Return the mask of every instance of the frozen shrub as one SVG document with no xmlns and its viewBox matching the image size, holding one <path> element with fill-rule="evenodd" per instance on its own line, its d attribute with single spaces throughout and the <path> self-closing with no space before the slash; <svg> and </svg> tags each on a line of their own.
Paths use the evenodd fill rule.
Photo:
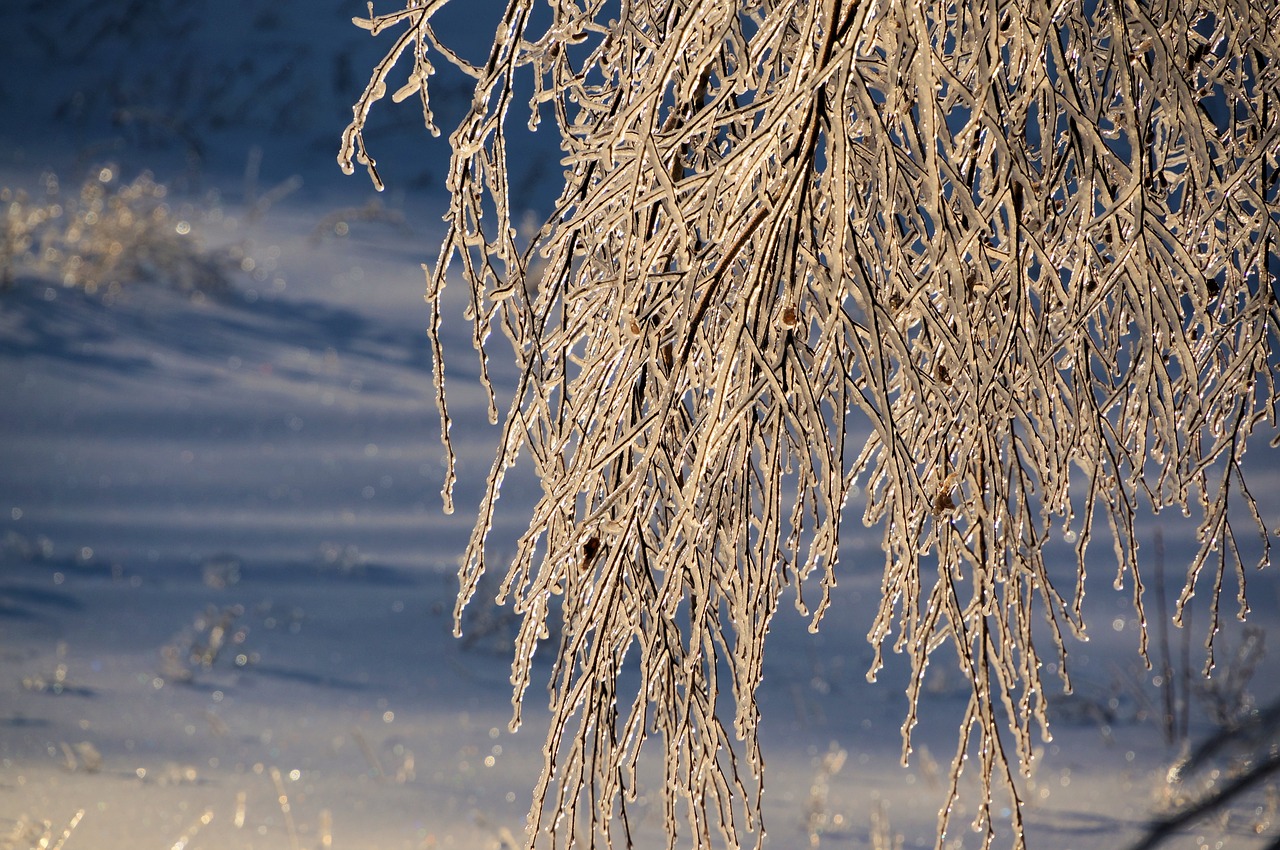
<svg viewBox="0 0 1280 850">
<path fill-rule="evenodd" d="M 738 847 L 759 824 L 761 761 L 756 729 L 763 643 L 785 587 L 817 629 L 839 570 L 841 524 L 851 499 L 882 533 L 882 604 L 869 629 L 875 678 L 886 642 L 912 665 L 903 754 L 908 755 L 926 665 L 952 663 L 971 686 L 937 830 L 942 843 L 964 769 L 982 779 L 975 826 L 993 843 L 1001 788 L 1012 797 L 1009 843 L 1024 846 L 1017 773 L 1030 770 L 1034 735 L 1046 733 L 1044 664 L 1052 662 L 1069 688 L 1066 637 L 1082 633 L 1086 547 L 1100 534 L 1113 542 L 1117 576 L 1144 620 L 1135 517 L 1175 505 L 1201 522 L 1176 615 L 1193 592 L 1210 598 L 1209 664 L 1221 595 L 1233 577 L 1242 616 L 1246 561 L 1268 558 L 1269 535 L 1243 477 L 1242 461 L 1256 427 L 1274 428 L 1280 216 L 1280 7 L 1273 3 L 1001 0 L 657 0 L 641 3 L 509 0 L 485 61 L 473 66 L 439 42 L 430 22 L 443 2 L 417 0 L 355 22 L 396 39 L 357 103 L 338 158 L 349 173 L 358 162 L 382 185 L 362 131 L 376 101 L 416 99 L 433 131 L 427 83 L 437 64 L 451 64 L 477 80 L 471 109 L 452 132 L 447 235 L 427 281 L 444 443 L 452 458 L 440 360 L 441 293 L 453 269 L 467 285 L 482 383 L 495 329 L 508 337 L 521 379 L 505 415 L 490 392 L 489 415 L 503 434 L 461 573 L 459 615 L 489 563 L 488 538 L 505 472 L 521 452 L 531 458 L 544 488 L 498 593 L 523 617 L 513 668 L 515 723 L 554 596 L 562 597 L 563 626 L 551 684 L 551 727 L 530 818 L 530 842 L 561 846 L 628 842 L 640 750 L 660 737 L 663 805 L 669 844 Z M 525 244 L 508 202 L 508 118 L 527 103 L 530 126 L 551 122 L 563 145 L 564 189 L 553 212 Z M 1068 540 L 1077 555 L 1073 581 L 1050 578 L 1050 539 Z M 1250 511 L 1261 540 L 1254 555 L 1240 549 L 1232 506 Z M 859 450 L 849 439 L 859 417 L 871 431 Z M 625 658 L 640 675 L 620 677 Z"/>
<path fill-rule="evenodd" d="M 18 262 L 31 260 L 30 250 L 35 234 L 53 214 L 48 205 L 33 204 L 26 193 L 22 191 L 15 192 L 6 187 L 0 189 L 0 204 L 4 204 L 3 217 L 0 221 L 0 290 L 8 290 L 13 286 Z"/>
<path fill-rule="evenodd" d="M 115 167 L 101 166 L 72 197 L 62 194 L 57 177 L 45 174 L 44 198 L 36 201 L 23 192 L 0 188 L 0 203 L 5 204 L 0 233 L 0 277 L 7 289 L 21 270 L 90 292 L 115 293 L 123 286 L 141 282 L 160 283 L 186 293 L 224 294 L 230 287 L 230 276 L 239 263 L 234 251 L 207 250 L 194 235 L 192 217 L 176 213 L 167 201 L 167 188 L 145 173 L 127 183 L 120 183 Z"/>
<path fill-rule="evenodd" d="M 1131 846 L 1130 850 L 1151 850 L 1194 824 L 1216 817 L 1223 830 L 1246 834 L 1273 833 L 1280 799 L 1274 778 L 1280 766 L 1280 702 L 1273 702 L 1217 730 L 1188 751 L 1168 772 L 1166 785 L 1162 790 L 1164 812 L 1150 823 L 1143 837 Z M 1274 837 L 1269 847 L 1277 846 Z"/>
</svg>

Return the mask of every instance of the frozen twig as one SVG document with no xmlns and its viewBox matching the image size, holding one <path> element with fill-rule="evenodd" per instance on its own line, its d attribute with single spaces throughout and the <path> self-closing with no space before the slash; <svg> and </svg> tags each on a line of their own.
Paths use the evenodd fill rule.
<svg viewBox="0 0 1280 850">
<path fill-rule="evenodd" d="M 762 840 L 757 692 L 764 640 L 785 588 L 816 629 L 838 574 L 842 519 L 856 494 L 865 524 L 882 529 L 882 604 L 869 630 L 875 678 L 887 642 L 912 665 L 903 754 L 908 754 L 926 665 L 952 663 L 972 686 L 937 837 L 942 844 L 965 766 L 981 779 L 975 826 L 993 844 L 997 790 L 1011 794 L 1010 845 L 1023 848 L 1018 775 L 1029 772 L 1035 736 L 1047 736 L 1045 656 L 1068 688 L 1067 637 L 1083 635 L 1086 547 L 1099 536 L 1112 540 L 1117 574 L 1145 625 L 1136 525 L 1142 510 L 1176 506 L 1202 519 L 1174 617 L 1186 615 L 1193 592 L 1207 597 L 1209 658 L 1226 581 L 1244 615 L 1246 562 L 1229 507 L 1251 510 L 1266 564 L 1270 540 L 1241 472 L 1251 432 L 1274 425 L 1280 219 L 1280 15 L 1273 4 L 1102 2 L 887 0 L 691 0 L 614 4 L 596 0 L 508 0 L 485 63 L 472 67 L 441 48 L 428 24 L 443 0 L 410 0 L 403 10 L 362 19 L 365 29 L 397 33 L 344 134 L 341 163 L 363 162 L 381 185 L 361 134 L 370 108 L 389 88 L 425 99 L 433 52 L 476 78 L 472 108 L 453 131 L 446 238 L 427 278 L 450 510 L 454 473 L 439 340 L 445 280 L 462 276 L 491 417 L 503 431 L 462 569 L 457 621 L 489 564 L 489 539 L 506 470 L 525 455 L 543 485 L 497 595 L 522 616 L 512 674 L 516 726 L 538 644 L 562 621 L 550 688 L 551 725 L 529 822 L 531 843 L 562 847 L 628 842 L 641 748 L 659 737 L 667 840 L 700 848 Z M 531 127 L 550 117 L 561 138 L 566 183 L 554 211 L 526 244 L 519 244 L 508 195 L 509 110 L 528 102 Z M 502 416 L 486 373 L 496 328 L 510 341 L 520 380 Z M 1054 537 L 1075 548 L 1077 577 L 1067 588 L 1049 577 Z M 860 452 L 850 441 L 858 417 L 870 427 Z M 404 54 L 413 57 L 404 84 L 391 76 Z"/>
</svg>

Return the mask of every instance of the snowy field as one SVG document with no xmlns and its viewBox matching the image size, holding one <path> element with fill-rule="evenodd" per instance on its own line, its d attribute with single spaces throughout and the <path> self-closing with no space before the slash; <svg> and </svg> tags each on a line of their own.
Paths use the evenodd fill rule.
<svg viewBox="0 0 1280 850">
<path fill-rule="evenodd" d="M 523 819 L 540 766 L 546 696 L 538 682 L 528 692 L 523 729 L 509 733 L 511 612 L 476 599 L 462 641 L 451 636 L 455 572 L 497 436 L 486 420 L 461 302 L 445 320 L 460 480 L 456 515 L 440 512 L 442 473 L 420 262 L 434 259 L 445 145 L 428 140 L 411 108 L 385 118 L 382 172 L 391 188 L 376 208 L 364 177 L 342 178 L 334 161 L 338 137 L 376 53 L 348 20 L 365 7 L 335 0 L 123 5 L 13 0 L 0 15 L 0 184 L 42 199 L 54 173 L 64 200 L 94 181 L 118 189 L 148 169 L 170 192 L 164 202 L 212 257 L 234 257 L 228 290 L 195 296 L 175 289 L 165 270 L 92 293 L 65 285 L 50 271 L 24 265 L 0 300 L 0 849 L 61 846 L 72 850 L 523 847 Z M 774 629 L 763 692 L 768 847 L 931 847 L 968 683 L 944 663 L 931 666 L 911 767 L 899 766 L 906 666 L 892 654 L 879 684 L 867 684 L 868 632 L 879 590 L 878 530 L 864 531 L 852 506 L 840 588 L 818 636 L 786 605 Z M 1053 703 L 1054 736 L 1023 786 L 1031 850 L 1112 850 L 1125 846 L 1199 778 L 1175 787 L 1166 776 L 1180 749 L 1164 734 L 1165 693 L 1137 656 L 1138 626 L 1099 541 L 1087 602 L 1092 641 L 1069 646 L 1077 690 Z M 1246 632 L 1227 621 L 1215 685 L 1188 689 L 1203 661 L 1204 612 L 1194 608 L 1191 639 L 1176 631 L 1167 638 L 1176 694 L 1188 696 L 1191 739 L 1213 733 L 1212 707 L 1245 712 L 1279 694 L 1277 656 L 1231 660 Z M 1261 789 L 1228 814 L 1192 824 L 1166 847 L 1260 848 L 1275 831 L 1277 793 Z M 1194 528 L 1179 516 L 1143 520 L 1143 545 L 1162 532 L 1171 605 Z M 1268 572 L 1249 576 L 1256 640 L 1280 636 L 1280 583 Z M 1280 470 L 1275 451 L 1258 442 L 1251 481 L 1273 527 L 1280 519 Z M 538 484 L 516 472 L 505 487 L 499 539 L 513 540 Z M 558 167 L 545 142 L 526 149 L 525 201 L 544 199 Z M 642 846 L 664 846 L 657 804 L 641 816 Z M 976 847 L 981 836 L 957 831 L 947 846 Z M 452 101 L 442 93 L 438 110 L 446 127 Z M 1148 612 L 1157 611 L 1155 581 L 1148 581 Z"/>
</svg>

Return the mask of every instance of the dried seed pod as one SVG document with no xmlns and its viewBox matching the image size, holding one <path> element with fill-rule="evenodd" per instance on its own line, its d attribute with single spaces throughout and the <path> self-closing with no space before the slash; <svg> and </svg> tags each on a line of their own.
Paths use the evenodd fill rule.
<svg viewBox="0 0 1280 850">
<path fill-rule="evenodd" d="M 580 563 L 580 569 L 585 571 L 591 567 L 600 550 L 601 546 L 599 538 L 593 535 L 586 540 L 582 548 L 582 559 Z"/>
<path fill-rule="evenodd" d="M 669 374 L 673 367 L 674 360 L 673 347 L 669 341 L 661 347 L 660 352 L 661 363 L 664 373 Z"/>
<path fill-rule="evenodd" d="M 953 490 L 960 477 L 959 472 L 952 472 L 943 479 L 933 500 L 932 506 L 934 517 L 940 516 L 955 509 L 957 505 L 952 495 Z"/>
</svg>

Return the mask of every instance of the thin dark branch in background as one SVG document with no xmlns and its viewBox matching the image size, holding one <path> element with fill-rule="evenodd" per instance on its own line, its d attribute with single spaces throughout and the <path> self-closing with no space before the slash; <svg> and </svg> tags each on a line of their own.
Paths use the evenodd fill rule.
<svg viewBox="0 0 1280 850">
<path fill-rule="evenodd" d="M 1254 764 L 1211 793 L 1152 824 L 1144 838 L 1133 846 L 1129 850 L 1152 850 L 1180 829 L 1209 815 L 1223 806 L 1237 799 L 1280 769 L 1280 753 L 1271 753 L 1264 759 Z M 1280 841 L 1279 837 L 1268 846 L 1276 846 L 1276 841 Z"/>
<path fill-rule="evenodd" d="M 1158 627 L 1157 632 L 1161 686 L 1163 705 L 1162 725 L 1167 743 L 1171 746 L 1181 740 L 1184 732 L 1179 726 L 1177 686 L 1174 682 L 1169 640 L 1169 614 L 1167 609 L 1164 564 L 1165 549 L 1162 529 L 1157 525 L 1155 532 L 1153 562 Z"/>
</svg>

